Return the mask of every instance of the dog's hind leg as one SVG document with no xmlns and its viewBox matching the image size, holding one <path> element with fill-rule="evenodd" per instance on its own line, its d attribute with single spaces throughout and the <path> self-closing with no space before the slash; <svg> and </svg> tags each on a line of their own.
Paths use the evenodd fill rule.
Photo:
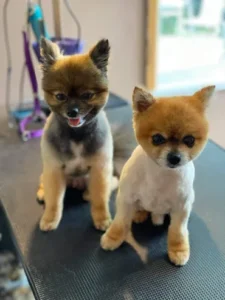
<svg viewBox="0 0 225 300">
<path fill-rule="evenodd" d="M 43 174 L 41 174 L 39 181 L 39 186 L 37 192 L 37 201 L 40 203 L 44 203 L 44 191 L 43 178 Z"/>
<path fill-rule="evenodd" d="M 150 213 L 144 210 L 140 211 L 138 211 L 134 214 L 133 221 L 133 222 L 137 224 L 145 222 L 147 219 L 149 214 Z"/>
<path fill-rule="evenodd" d="M 117 177 L 115 176 L 112 177 L 111 186 L 111 192 L 115 191 L 118 187 L 119 181 Z M 83 194 L 83 199 L 87 201 L 90 201 L 90 194 L 88 189 L 86 189 Z"/>
<path fill-rule="evenodd" d="M 112 177 L 111 186 L 111 192 L 112 192 L 117 189 L 119 184 L 119 180 L 118 177 L 114 176 Z"/>
<path fill-rule="evenodd" d="M 166 217 L 162 214 L 159 214 L 151 213 L 151 217 L 153 225 L 158 226 L 159 226 L 163 225 L 164 221 L 164 217 Z"/>
</svg>

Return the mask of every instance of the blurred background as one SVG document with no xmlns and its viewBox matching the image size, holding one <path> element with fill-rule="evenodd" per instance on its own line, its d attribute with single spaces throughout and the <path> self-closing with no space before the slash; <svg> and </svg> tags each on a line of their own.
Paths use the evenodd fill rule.
<svg viewBox="0 0 225 300">
<path fill-rule="evenodd" d="M 100 0 L 96 1 L 80 0 L 70 1 L 71 7 L 78 18 L 82 28 L 82 37 L 86 50 L 99 39 L 107 37 L 111 43 L 112 51 L 109 74 L 111 91 L 126 99 L 130 100 L 134 84 L 145 84 L 150 89 L 167 95 L 170 90 L 179 92 L 184 89 L 190 90 L 209 83 L 215 83 L 220 90 L 225 86 L 225 75 L 224 71 L 225 57 L 225 19 L 224 0 L 118 0 L 110 1 Z M 23 60 L 22 29 L 25 24 L 26 1 L 10 0 L 7 9 L 10 45 L 12 49 L 12 65 L 13 69 L 12 76 L 13 88 L 11 92 L 12 103 L 17 103 L 19 95 L 18 88 Z M 3 30 L 3 26 L 0 26 L 0 41 L 2 46 L 0 50 L 1 61 L 0 78 L 0 89 L 2 94 L 0 105 L 4 103 L 6 75 L 6 51 Z M 76 37 L 77 29 L 61 0 L 61 12 L 62 34 L 69 37 Z M 53 19 L 52 0 L 42 1 L 42 6 L 49 33 L 54 33 Z M 28 78 L 26 78 L 24 92 L 24 99 L 29 101 L 31 94 Z M 38 79 L 40 83 L 39 63 L 32 53 Z M 4 1 L 0 1 L 0 9 L 2 13 Z"/>
<path fill-rule="evenodd" d="M 99 0 L 94 1 L 86 0 L 69 0 L 70 5 L 80 22 L 82 31 L 82 39 L 84 42 L 84 51 L 88 50 L 92 45 L 102 38 L 108 38 L 111 44 L 112 49 L 112 53 L 110 65 L 110 86 L 112 91 L 127 99 L 131 97 L 132 90 L 135 84 L 144 81 L 144 59 L 143 61 L 145 38 L 145 28 L 144 24 L 145 14 L 144 7 L 145 1 L 131 0 L 115 0 L 111 1 Z M 27 0 L 10 0 L 7 8 L 9 24 L 9 39 L 12 52 L 12 64 L 13 68 L 12 75 L 13 88 L 11 92 L 12 102 L 17 103 L 19 95 L 19 83 L 22 65 L 24 60 L 23 48 L 22 31 L 26 21 L 26 12 Z M 62 36 L 75 38 L 77 35 L 77 29 L 62 0 L 60 1 Z M 0 78 L 0 88 L 2 95 L 0 103 L 4 104 L 5 87 L 6 79 L 6 52 L 3 32 L 2 19 L 1 17 L 0 36 L 0 55 L 1 59 Z M 53 13 L 52 0 L 43 0 L 42 6 L 48 31 L 52 36 L 54 34 Z M 29 101 L 31 97 L 31 89 L 27 77 L 25 82 L 24 95 L 24 99 Z M 38 62 L 32 50 L 33 60 L 39 82 L 41 75 Z M 0 1 L 0 9 L 2 15 L 3 7 L 5 1 Z M 30 37 L 34 42 L 33 32 Z M 32 1 L 37 3 L 39 1 Z"/>
<path fill-rule="evenodd" d="M 214 83 L 219 87 L 223 87 L 225 82 L 224 66 L 225 62 L 225 19 L 224 0 L 159 0 L 158 24 L 158 50 L 157 57 L 158 61 L 157 78 L 158 87 L 162 89 L 169 87 L 175 88 L 187 85 L 192 86 Z"/>
</svg>

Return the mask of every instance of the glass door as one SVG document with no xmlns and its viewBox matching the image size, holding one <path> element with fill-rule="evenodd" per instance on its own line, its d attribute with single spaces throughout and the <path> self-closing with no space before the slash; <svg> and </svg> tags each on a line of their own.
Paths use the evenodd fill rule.
<svg viewBox="0 0 225 300">
<path fill-rule="evenodd" d="M 146 74 L 147 84 L 150 89 L 156 89 L 163 90 L 209 84 L 225 85 L 225 28 L 224 24 L 225 18 L 225 0 L 153 0 L 148 2 L 148 51 L 147 55 L 148 59 L 148 63 L 147 72 L 151 71 L 150 75 Z M 150 76 L 151 80 L 147 77 Z"/>
</svg>

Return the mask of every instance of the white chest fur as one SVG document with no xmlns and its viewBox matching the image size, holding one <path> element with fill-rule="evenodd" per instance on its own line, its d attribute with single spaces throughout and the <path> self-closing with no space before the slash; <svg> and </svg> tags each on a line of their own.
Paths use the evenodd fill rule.
<svg viewBox="0 0 225 300">
<path fill-rule="evenodd" d="M 190 199 L 189 194 L 191 194 L 193 189 L 194 171 L 194 164 L 191 162 L 182 167 L 175 169 L 168 169 L 159 166 L 146 155 L 142 148 L 139 145 L 135 150 L 123 169 L 120 182 L 120 189 L 123 201 L 134 202 L 137 204 L 138 208 L 160 214 L 165 214 L 177 209 L 179 209 L 179 206 L 184 206 Z"/>
<path fill-rule="evenodd" d="M 65 163 L 65 166 L 64 171 L 67 176 L 75 176 L 73 177 L 79 176 L 77 177 L 84 175 L 88 170 L 88 166 L 87 161 L 83 155 L 83 144 L 77 144 L 73 142 L 71 142 L 71 147 L 73 154 L 74 158 L 69 160 Z"/>
</svg>

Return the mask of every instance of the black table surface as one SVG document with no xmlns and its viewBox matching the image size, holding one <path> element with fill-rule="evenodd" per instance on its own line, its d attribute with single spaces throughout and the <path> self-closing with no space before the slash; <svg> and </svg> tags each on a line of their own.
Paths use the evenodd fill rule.
<svg viewBox="0 0 225 300">
<path fill-rule="evenodd" d="M 36 298 L 46 300 L 88 299 L 93 300 L 124 299 L 128 300 L 139 299 L 225 299 L 225 151 L 210 141 L 206 148 L 196 162 L 196 178 L 195 183 L 196 199 L 189 224 L 191 248 L 191 255 L 190 260 L 186 266 L 178 268 L 169 263 L 166 252 L 166 234 L 167 224 L 160 228 L 153 228 L 149 220 L 143 224 L 134 226 L 134 234 L 138 241 L 149 249 L 147 264 L 143 264 L 130 246 L 124 245 L 119 249 L 113 252 L 104 252 L 99 245 L 101 234 L 93 228 L 89 210 L 89 204 L 81 200 L 80 194 L 68 190 L 66 198 L 63 219 L 57 230 L 46 234 L 40 231 L 38 225 L 43 209 L 36 201 L 36 193 L 41 167 L 39 140 L 32 140 L 26 143 L 21 142 L 14 131 L 9 132 L 1 123 L 0 144 L 0 197 L 2 205 L 13 233 L 14 239 Z M 109 118 L 114 121 L 119 119 L 119 115 L 124 119 L 124 105 L 109 113 Z M 130 110 L 127 106 L 126 111 L 129 125 L 130 123 Z M 114 194 L 111 200 L 112 207 L 114 199 Z"/>
</svg>

